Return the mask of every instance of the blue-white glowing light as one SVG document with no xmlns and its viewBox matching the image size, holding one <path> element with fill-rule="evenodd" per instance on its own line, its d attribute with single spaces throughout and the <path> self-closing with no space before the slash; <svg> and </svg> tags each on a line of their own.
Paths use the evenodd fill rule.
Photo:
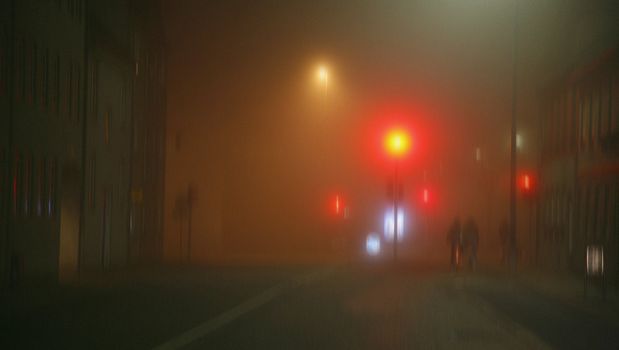
<svg viewBox="0 0 619 350">
<path fill-rule="evenodd" d="M 375 256 L 379 254 L 380 253 L 381 245 L 380 238 L 379 234 L 371 233 L 367 236 L 366 241 L 366 250 L 367 254 L 371 256 Z"/>
<path fill-rule="evenodd" d="M 385 239 L 389 242 L 393 242 L 394 230 L 394 223 L 393 208 L 389 208 L 385 213 L 384 220 L 384 235 Z M 397 234 L 398 242 L 402 241 L 404 234 L 404 214 L 402 208 L 398 208 L 397 223 L 398 228 Z"/>
</svg>

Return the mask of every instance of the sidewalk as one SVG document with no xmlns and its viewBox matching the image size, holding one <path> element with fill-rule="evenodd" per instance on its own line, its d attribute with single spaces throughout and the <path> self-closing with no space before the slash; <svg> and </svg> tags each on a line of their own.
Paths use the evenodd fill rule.
<svg viewBox="0 0 619 350">
<path fill-rule="evenodd" d="M 580 308 L 592 313 L 607 317 L 619 322 L 619 294 L 614 286 L 607 285 L 606 294 L 604 299 L 600 285 L 589 284 L 587 290 L 587 296 L 584 295 L 584 281 L 583 277 L 568 273 L 558 273 L 536 270 L 530 270 L 516 273 L 516 277 L 520 283 L 537 292 L 557 299 L 572 306 Z"/>
</svg>

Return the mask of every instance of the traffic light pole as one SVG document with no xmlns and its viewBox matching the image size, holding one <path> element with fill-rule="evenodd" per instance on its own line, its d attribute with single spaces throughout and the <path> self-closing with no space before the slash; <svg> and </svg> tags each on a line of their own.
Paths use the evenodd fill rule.
<svg viewBox="0 0 619 350">
<path fill-rule="evenodd" d="M 512 95 L 511 118 L 511 143 L 510 191 L 510 221 L 509 244 L 509 266 L 512 271 L 515 270 L 517 255 L 517 237 L 516 235 L 517 225 L 516 178 L 517 160 L 517 89 L 517 70 L 518 66 L 517 62 L 518 56 L 518 0 L 514 1 L 513 26 L 513 41 L 512 58 L 513 62 L 512 77 Z"/>
<path fill-rule="evenodd" d="M 396 262 L 397 260 L 397 255 L 398 233 L 398 221 L 397 219 L 399 194 L 398 175 L 398 161 L 396 158 L 394 161 L 394 174 L 393 205 L 393 261 Z"/>
</svg>

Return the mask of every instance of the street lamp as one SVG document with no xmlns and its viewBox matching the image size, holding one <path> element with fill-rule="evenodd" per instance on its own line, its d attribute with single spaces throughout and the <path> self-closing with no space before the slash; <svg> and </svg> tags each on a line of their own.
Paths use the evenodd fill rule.
<svg viewBox="0 0 619 350">
<path fill-rule="evenodd" d="M 393 129 L 388 132 L 385 138 L 384 145 L 387 152 L 394 160 L 394 170 L 393 193 L 393 258 L 395 262 L 397 259 L 398 223 L 398 204 L 400 193 L 399 194 L 398 172 L 399 160 L 406 155 L 410 147 L 411 142 L 408 133 L 401 129 Z"/>
<path fill-rule="evenodd" d="M 320 66 L 318 69 L 317 74 L 318 79 L 320 83 L 324 86 L 324 94 L 326 97 L 327 93 L 329 74 L 328 69 L 324 66 Z"/>
</svg>

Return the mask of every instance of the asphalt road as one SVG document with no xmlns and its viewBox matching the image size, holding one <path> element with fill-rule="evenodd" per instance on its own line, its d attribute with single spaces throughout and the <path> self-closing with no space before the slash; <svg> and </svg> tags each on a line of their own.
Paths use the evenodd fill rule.
<svg viewBox="0 0 619 350">
<path fill-rule="evenodd" d="M 49 298 L 8 298 L 3 306 L 6 312 L 0 315 L 0 348 L 127 349 L 426 349 L 619 349 L 619 323 L 613 318 L 558 300 L 509 278 L 488 274 L 452 273 L 428 267 L 357 266 L 353 267 L 285 268 L 241 268 L 183 272 L 170 271 L 166 274 L 125 280 L 101 286 L 97 284 L 65 290 L 54 290 Z"/>
</svg>

